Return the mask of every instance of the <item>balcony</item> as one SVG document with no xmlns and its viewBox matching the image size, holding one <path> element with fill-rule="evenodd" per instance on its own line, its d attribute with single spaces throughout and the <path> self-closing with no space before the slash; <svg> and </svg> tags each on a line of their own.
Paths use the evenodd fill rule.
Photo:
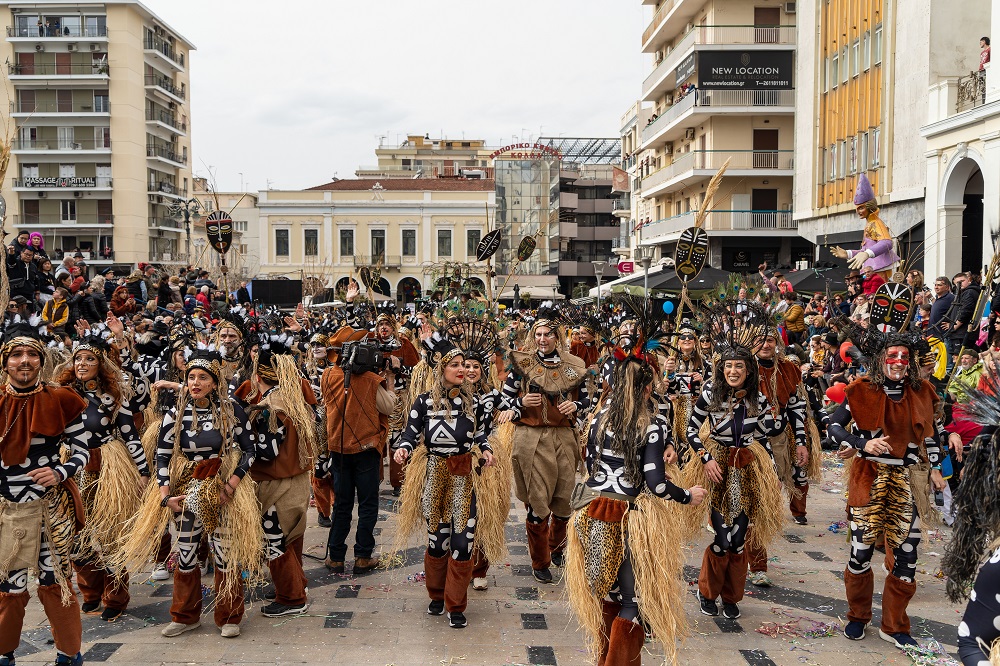
<svg viewBox="0 0 1000 666">
<path fill-rule="evenodd" d="M 795 25 L 773 26 L 733 25 L 709 25 L 698 26 L 686 33 L 674 47 L 645 79 L 642 88 L 642 101 L 654 101 L 665 92 L 674 88 L 679 83 L 676 79 L 676 68 L 682 61 L 700 46 L 738 46 L 749 49 L 757 47 L 769 49 L 782 48 L 794 48 L 796 43 L 796 29 Z"/>
<path fill-rule="evenodd" d="M 108 117 L 110 113 L 106 102 L 95 111 L 93 104 L 83 105 L 63 104 L 55 101 L 17 102 L 11 101 L 10 106 L 10 111 L 13 117 L 21 116 L 42 117 L 49 115 L 62 116 L 68 115 L 92 117 Z"/>
<path fill-rule="evenodd" d="M 182 168 L 186 166 L 188 161 L 188 157 L 186 151 L 182 153 L 177 153 L 172 147 L 168 146 L 152 144 L 147 146 L 147 157 L 164 161 L 178 168 Z"/>
<path fill-rule="evenodd" d="M 148 194 L 163 195 L 172 197 L 186 199 L 188 194 L 187 189 L 181 189 L 171 182 L 165 181 L 149 182 L 148 189 Z"/>
<path fill-rule="evenodd" d="M 726 176 L 741 177 L 790 177 L 794 175 L 793 166 L 794 150 L 744 150 L 742 151 L 693 151 L 675 156 L 674 161 L 644 178 L 641 185 L 643 199 L 679 190 L 701 180 L 709 179 L 729 160 Z"/>
<path fill-rule="evenodd" d="M 8 63 L 8 73 L 12 81 L 36 81 L 48 79 L 55 79 L 63 81 L 71 81 L 75 80 L 86 81 L 100 80 L 106 82 L 109 78 L 109 68 L 107 64 L 98 62 L 74 63 L 36 62 L 32 64 L 18 64 Z"/>
<path fill-rule="evenodd" d="M 795 90 L 694 90 L 677 101 L 643 129 L 640 150 L 656 149 L 683 136 L 685 130 L 700 124 L 706 116 L 719 115 L 756 115 L 764 113 L 771 115 L 794 113 Z"/>
<path fill-rule="evenodd" d="M 23 140 L 15 139 L 12 143 L 12 150 L 15 154 L 23 153 L 85 154 L 89 153 L 106 154 L 111 152 L 110 141 L 105 140 L 65 139 L 54 138 L 50 139 Z"/>
<path fill-rule="evenodd" d="M 163 93 L 168 97 L 182 103 L 186 100 L 186 90 L 182 85 L 181 87 L 175 86 L 173 82 L 167 77 L 153 75 L 145 77 L 145 88 L 157 90 Z"/>
<path fill-rule="evenodd" d="M 713 210 L 708 216 L 704 225 L 705 231 L 714 232 L 718 235 L 753 236 L 769 236 L 782 231 L 792 232 L 784 235 L 792 235 L 797 229 L 797 222 L 793 219 L 791 210 L 773 211 L 755 210 Z M 640 226 L 639 245 L 655 245 L 660 243 L 676 241 L 683 230 L 694 225 L 695 210 Z"/>
<path fill-rule="evenodd" d="M 13 226 L 19 229 L 34 228 L 72 227 L 77 228 L 105 228 L 109 229 L 113 227 L 114 216 L 79 215 L 74 219 L 65 219 L 59 214 L 34 214 L 25 216 L 15 215 L 11 216 L 13 222 Z"/>
<path fill-rule="evenodd" d="M 154 217 L 156 216 L 148 218 L 148 228 L 152 230 L 159 230 L 182 231 L 182 222 L 171 217 Z"/>
<path fill-rule="evenodd" d="M 169 131 L 182 134 L 187 133 L 186 122 L 179 121 L 175 115 L 167 111 L 152 109 L 147 109 L 146 114 L 146 123 L 152 123 L 159 124 Z"/>
<path fill-rule="evenodd" d="M 111 177 L 28 177 L 12 179 L 12 188 L 16 191 L 51 191 L 87 189 L 96 190 L 110 190 L 113 184 Z"/>
<path fill-rule="evenodd" d="M 60 28 L 32 26 L 22 27 L 8 26 L 6 31 L 7 37 L 13 40 L 25 39 L 32 41 L 39 41 L 49 39 L 65 40 L 70 39 L 90 39 L 107 40 L 107 26 L 89 26 L 79 25 L 77 26 L 65 26 Z"/>
<path fill-rule="evenodd" d="M 624 196 L 614 199 L 613 202 L 612 211 L 615 216 L 621 218 L 630 217 L 631 213 L 631 196 Z"/>
<path fill-rule="evenodd" d="M 183 71 L 185 66 L 185 58 L 183 54 L 176 51 L 169 41 L 157 37 L 147 37 L 144 41 L 144 46 L 145 52 L 153 55 L 164 60 L 171 68 L 177 71 Z"/>
<path fill-rule="evenodd" d="M 973 71 L 967 76 L 958 78 L 957 83 L 957 90 L 956 113 L 961 113 L 984 105 L 986 98 L 986 71 Z"/>
<path fill-rule="evenodd" d="M 579 198 L 577 193 L 573 192 L 559 192 L 559 208 L 576 209 L 579 204 Z"/>
</svg>

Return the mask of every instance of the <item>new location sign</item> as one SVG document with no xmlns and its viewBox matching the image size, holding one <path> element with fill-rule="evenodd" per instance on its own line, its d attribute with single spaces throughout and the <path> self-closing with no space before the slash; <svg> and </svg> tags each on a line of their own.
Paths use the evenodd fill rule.
<svg viewBox="0 0 1000 666">
<path fill-rule="evenodd" d="M 634 273 L 634 261 L 622 261 L 618 263 L 617 268 L 619 274 L 630 274 Z"/>
<path fill-rule="evenodd" d="M 794 62 L 792 51 L 699 51 L 698 56 L 698 88 L 702 90 L 727 90 L 731 89 L 754 90 L 779 90 L 792 89 Z"/>
</svg>

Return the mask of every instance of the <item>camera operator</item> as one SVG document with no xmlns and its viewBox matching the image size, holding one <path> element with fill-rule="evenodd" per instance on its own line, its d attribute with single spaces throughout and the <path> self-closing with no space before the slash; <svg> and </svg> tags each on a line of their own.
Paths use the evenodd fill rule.
<svg viewBox="0 0 1000 666">
<path fill-rule="evenodd" d="M 375 546 L 374 532 L 378 515 L 378 494 L 382 459 L 388 435 L 388 418 L 395 406 L 396 398 L 391 389 L 396 381 L 390 367 L 385 367 L 380 374 L 366 369 L 361 371 L 350 362 L 357 354 L 357 348 L 348 351 L 346 343 L 356 344 L 367 336 L 367 331 L 343 327 L 329 341 L 330 366 L 324 371 L 321 381 L 321 395 L 327 417 L 327 453 L 317 461 L 317 477 L 332 476 L 334 495 L 331 526 L 328 539 L 326 567 L 335 573 L 344 573 L 347 548 L 346 540 L 350 530 L 355 497 L 358 501 L 358 521 L 354 549 L 355 560 L 353 575 L 371 572 L 379 562 L 372 556 Z"/>
</svg>

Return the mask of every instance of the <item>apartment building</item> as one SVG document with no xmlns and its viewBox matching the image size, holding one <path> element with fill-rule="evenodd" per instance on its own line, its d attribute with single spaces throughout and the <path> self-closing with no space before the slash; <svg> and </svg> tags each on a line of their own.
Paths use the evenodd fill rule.
<svg viewBox="0 0 1000 666">
<path fill-rule="evenodd" d="M 170 213 L 171 204 L 187 199 L 190 178 L 190 122 L 188 57 L 194 46 L 142 3 L 132 0 L 81 3 L 39 0 L 0 3 L 0 20 L 6 35 L 0 55 L 5 61 L 11 86 L 10 116 L 17 126 L 8 178 L 2 186 L 13 228 L 41 232 L 51 257 L 78 250 L 94 264 L 133 264 L 140 261 L 179 262 L 185 261 L 184 225 Z"/>
<path fill-rule="evenodd" d="M 489 179 L 438 178 L 392 179 L 340 179 L 304 191 L 261 190 L 257 203 L 259 218 L 259 274 L 273 277 L 316 278 L 327 287 L 345 288 L 350 277 L 358 278 L 360 268 L 377 266 L 381 275 L 374 290 L 403 304 L 432 293 L 442 279 L 450 283 L 457 269 L 472 286 L 485 290 L 485 264 L 476 264 L 476 249 L 495 213 L 495 183 Z"/>
<path fill-rule="evenodd" d="M 442 177 L 493 178 L 490 154 L 494 151 L 481 139 L 432 139 L 428 135 L 410 135 L 396 146 L 386 146 L 383 138 L 375 152 L 378 164 L 374 166 L 361 166 L 355 171 L 356 178 L 427 178 Z"/>
<path fill-rule="evenodd" d="M 938 2 L 927 0 L 899 3 L 876 0 L 830 0 L 816 3 L 799 3 L 799 58 L 797 63 L 795 220 L 800 234 L 818 245 L 818 259 L 829 260 L 829 246 L 859 247 L 862 227 L 852 204 L 858 176 L 866 173 L 882 206 L 882 216 L 900 242 L 904 257 L 912 252 L 917 266 L 933 273 L 945 265 L 930 258 L 942 252 L 941 245 L 957 240 L 957 227 L 947 233 L 926 214 L 925 192 L 934 187 L 927 174 L 927 144 L 919 129 L 932 118 L 927 87 L 967 74 L 978 65 L 978 38 L 989 31 L 988 1 Z M 921 260 L 921 244 L 926 240 L 927 256 Z"/>
<path fill-rule="evenodd" d="M 695 214 L 705 197 L 709 181 L 727 161 L 728 169 L 713 202 L 713 210 L 704 224 L 710 236 L 709 264 L 728 271 L 755 271 L 758 263 L 791 264 L 811 257 L 811 244 L 799 236 L 792 214 L 795 101 L 796 3 L 776 0 L 643 0 L 654 12 L 641 38 L 642 52 L 653 55 L 652 69 L 643 82 L 641 100 L 651 111 L 647 120 L 639 109 L 629 113 L 625 127 L 636 119 L 639 143 L 623 155 L 632 175 L 633 195 L 646 202 L 638 207 L 633 243 L 656 258 L 671 256 L 681 231 L 694 223 Z"/>
</svg>

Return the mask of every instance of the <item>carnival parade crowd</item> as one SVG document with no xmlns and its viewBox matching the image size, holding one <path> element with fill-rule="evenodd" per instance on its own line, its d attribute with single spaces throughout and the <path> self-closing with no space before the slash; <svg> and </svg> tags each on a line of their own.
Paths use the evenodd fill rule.
<svg viewBox="0 0 1000 666">
<path fill-rule="evenodd" d="M 353 280 L 338 308 L 284 312 L 251 300 L 244 284 L 230 298 L 175 304 L 182 278 L 200 295 L 216 290 L 206 271 L 170 276 L 142 266 L 112 290 L 111 305 L 98 317 L 70 316 L 57 286 L 47 300 L 18 281 L 36 276 L 30 247 L 8 249 L 7 287 L 12 295 L 0 347 L 0 666 L 13 665 L 32 588 L 51 623 L 58 664 L 81 664 L 81 613 L 113 621 L 129 607 L 129 579 L 173 580 L 171 619 L 162 636 L 179 637 L 202 625 L 204 581 L 214 592 L 210 608 L 221 637 L 239 637 L 245 618 L 244 588 L 270 580 L 274 588 L 259 610 L 267 618 L 305 613 L 310 604 L 303 564 L 303 536 L 311 502 L 329 533 L 324 564 L 331 572 L 359 574 L 398 565 L 395 555 L 421 535 L 429 613 L 458 630 L 477 620 L 466 616 L 469 588 L 483 590 L 490 564 L 504 561 L 511 492 L 526 509 L 525 531 L 533 576 L 540 584 L 564 584 L 594 662 L 606 666 L 637 665 L 648 636 L 676 663 L 678 641 L 686 632 L 683 546 L 706 541 L 696 589 L 703 614 L 738 619 L 746 584 L 768 586 L 767 550 L 787 519 L 807 525 L 810 484 L 819 481 L 823 446 L 845 460 L 850 547 L 843 555 L 848 615 L 844 639 L 863 640 L 873 620 L 874 552 L 886 555 L 878 636 L 900 648 L 914 645 L 906 607 L 916 591 L 916 564 L 923 526 L 943 520 L 954 528 L 944 563 L 951 600 L 970 599 L 956 636 L 963 664 L 988 664 L 999 631 L 1000 497 L 996 478 L 1000 325 L 969 326 L 980 298 L 971 276 L 936 280 L 933 295 L 915 271 L 896 283 L 884 276 L 887 230 L 869 191 L 855 200 L 866 229 L 861 251 L 842 251 L 859 275 L 846 292 L 821 292 L 803 305 L 781 275 L 737 276 L 664 317 L 644 298 L 622 294 L 601 307 L 500 307 L 457 281 L 406 312 L 371 304 Z M 397 528 L 387 552 L 375 552 L 379 485 L 385 480 L 399 499 Z M 87 294 L 108 289 L 75 271 L 65 289 Z M 351 563 L 347 542 L 357 512 Z"/>
</svg>

